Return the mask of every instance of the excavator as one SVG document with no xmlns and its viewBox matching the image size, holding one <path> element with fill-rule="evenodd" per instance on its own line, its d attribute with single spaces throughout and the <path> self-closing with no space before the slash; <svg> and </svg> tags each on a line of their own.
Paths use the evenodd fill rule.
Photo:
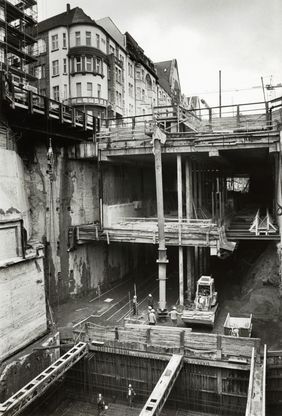
<svg viewBox="0 0 282 416">
<path fill-rule="evenodd" d="M 201 276 L 197 282 L 196 296 L 195 297 L 194 303 L 187 307 L 185 307 L 181 316 L 182 319 L 185 324 L 197 324 L 206 325 L 212 327 L 214 326 L 215 319 L 216 313 L 218 309 L 217 297 L 217 293 L 214 287 L 214 279 L 210 276 Z"/>
</svg>

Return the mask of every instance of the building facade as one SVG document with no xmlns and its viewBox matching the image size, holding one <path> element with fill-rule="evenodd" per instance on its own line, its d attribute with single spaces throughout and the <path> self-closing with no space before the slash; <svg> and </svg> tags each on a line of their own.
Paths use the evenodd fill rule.
<svg viewBox="0 0 282 416">
<path fill-rule="evenodd" d="M 32 49 L 33 53 L 37 58 L 37 62 L 32 65 L 33 74 L 38 77 L 37 86 L 38 90 L 41 94 L 49 96 L 53 99 L 79 108 L 101 118 L 116 118 L 128 116 L 151 114 L 153 107 L 172 104 L 179 95 L 180 85 L 176 60 L 167 61 L 169 72 L 169 79 L 165 80 L 167 75 L 159 68 L 162 63 L 154 64 L 145 54 L 143 50 L 128 32 L 123 34 L 109 17 L 95 21 L 84 13 L 78 6 L 72 10 L 68 4 L 66 11 L 39 23 L 37 30 L 37 43 Z"/>
</svg>

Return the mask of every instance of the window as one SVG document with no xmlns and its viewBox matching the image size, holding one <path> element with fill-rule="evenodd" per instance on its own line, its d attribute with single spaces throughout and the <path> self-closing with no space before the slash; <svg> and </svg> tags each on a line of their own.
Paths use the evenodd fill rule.
<svg viewBox="0 0 282 416">
<path fill-rule="evenodd" d="M 0 19 L 4 21 L 5 21 L 4 7 L 0 7 Z"/>
<path fill-rule="evenodd" d="M 77 97 L 81 97 L 82 95 L 81 83 L 76 83 L 76 95 Z"/>
<path fill-rule="evenodd" d="M 131 104 L 129 104 L 129 113 L 132 114 L 133 114 L 133 105 Z"/>
<path fill-rule="evenodd" d="M 86 46 L 91 46 L 91 32 L 87 31 L 86 32 Z"/>
<path fill-rule="evenodd" d="M 51 38 L 52 47 L 52 51 L 55 50 L 59 49 L 58 48 L 58 34 L 54 35 Z"/>
<path fill-rule="evenodd" d="M 115 52 L 115 51 L 114 47 L 110 45 L 110 54 L 114 54 Z"/>
<path fill-rule="evenodd" d="M 133 66 L 129 61 L 128 66 L 128 75 L 131 77 L 133 77 Z"/>
<path fill-rule="evenodd" d="M 46 96 L 46 89 L 44 88 L 42 89 L 40 89 L 39 92 L 40 95 Z"/>
<path fill-rule="evenodd" d="M 136 92 L 136 97 L 139 101 L 141 98 L 141 88 L 139 87 L 137 87 Z"/>
<path fill-rule="evenodd" d="M 99 84 L 97 84 L 97 97 L 100 98 L 101 98 L 101 85 Z"/>
<path fill-rule="evenodd" d="M 141 74 L 141 78 L 143 82 L 144 80 L 144 70 L 142 69 Z"/>
<path fill-rule="evenodd" d="M 87 83 L 87 95 L 88 97 L 92 97 L 93 93 L 93 84 L 91 83 Z"/>
<path fill-rule="evenodd" d="M 63 73 L 66 74 L 67 74 L 67 60 L 65 57 L 63 60 Z"/>
<path fill-rule="evenodd" d="M 77 57 L 76 60 L 76 72 L 81 72 L 82 68 L 82 66 L 81 57 Z"/>
<path fill-rule="evenodd" d="M 67 91 L 67 84 L 64 84 L 64 99 L 67 99 L 68 96 Z"/>
<path fill-rule="evenodd" d="M 46 78 L 46 65 L 45 64 L 41 66 L 41 74 L 43 79 Z"/>
<path fill-rule="evenodd" d="M 100 35 L 98 34 L 96 34 L 96 46 L 99 50 L 100 48 Z"/>
<path fill-rule="evenodd" d="M 136 70 L 136 79 L 141 79 L 141 74 L 139 69 L 137 72 Z"/>
<path fill-rule="evenodd" d="M 41 39 L 38 39 L 37 44 L 37 52 L 38 54 L 45 53 L 46 51 L 46 44 L 45 40 Z M 36 46 L 35 47 L 36 49 Z"/>
<path fill-rule="evenodd" d="M 56 101 L 60 101 L 59 88 L 59 86 L 54 86 L 53 89 L 53 99 Z"/>
<path fill-rule="evenodd" d="M 145 91 L 146 90 L 142 89 L 142 95 L 141 98 L 143 102 L 145 99 Z"/>
<path fill-rule="evenodd" d="M 86 71 L 88 72 L 92 72 L 92 58 L 90 57 L 86 57 Z"/>
<path fill-rule="evenodd" d="M 129 88 L 129 96 L 132 97 L 133 97 L 133 84 L 130 83 L 128 84 Z"/>
<path fill-rule="evenodd" d="M 67 46 L 66 33 L 63 33 L 63 48 L 67 48 Z"/>
<path fill-rule="evenodd" d="M 116 81 L 120 83 L 122 82 L 122 74 L 121 70 L 117 67 L 115 67 Z"/>
<path fill-rule="evenodd" d="M 75 33 L 75 46 L 80 46 L 81 44 L 81 40 L 80 31 L 76 32 Z"/>
<path fill-rule="evenodd" d="M 56 60 L 52 61 L 52 75 L 55 76 L 59 75 L 59 60 Z"/>
<path fill-rule="evenodd" d="M 97 73 L 101 73 L 101 59 L 97 58 L 96 61 L 96 71 Z"/>
<path fill-rule="evenodd" d="M 37 66 L 36 68 L 35 66 L 34 76 L 38 79 L 42 79 L 42 68 L 41 66 Z"/>
</svg>

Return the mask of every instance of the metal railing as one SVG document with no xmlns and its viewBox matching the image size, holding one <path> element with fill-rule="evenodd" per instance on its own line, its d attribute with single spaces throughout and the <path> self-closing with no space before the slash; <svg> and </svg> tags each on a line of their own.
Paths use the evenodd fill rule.
<svg viewBox="0 0 282 416">
<path fill-rule="evenodd" d="M 98 97 L 82 96 L 84 97 L 75 97 L 64 100 L 64 103 L 68 105 L 97 105 L 105 107 L 109 106 L 108 105 L 108 100 Z"/>
<path fill-rule="evenodd" d="M 63 123 L 68 123 L 75 127 L 80 127 L 85 130 L 97 130 L 99 127 L 97 118 L 73 107 L 62 103 L 39 94 L 29 89 L 16 85 L 14 85 L 4 97 L 9 99 L 13 107 L 20 107 L 25 108 L 32 114 L 34 113 L 41 114 L 48 118 L 51 117 L 56 118 Z"/>
<path fill-rule="evenodd" d="M 197 137 L 197 133 L 201 135 L 213 135 L 225 133 L 244 134 L 247 132 L 276 131 L 282 122 L 282 97 L 265 102 L 246 103 L 206 108 L 190 109 L 175 105 L 171 106 L 162 106 L 154 107 L 153 112 L 148 114 L 124 117 L 120 119 L 109 119 L 103 120 L 100 140 L 114 141 L 123 140 L 134 140 L 143 134 L 143 136 L 152 136 L 152 127 L 155 122 L 165 131 L 168 137 L 185 136 Z"/>
</svg>

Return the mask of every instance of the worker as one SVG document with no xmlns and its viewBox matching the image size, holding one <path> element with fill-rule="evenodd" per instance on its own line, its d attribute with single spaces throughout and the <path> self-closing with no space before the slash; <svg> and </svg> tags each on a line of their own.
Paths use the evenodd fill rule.
<svg viewBox="0 0 282 416">
<path fill-rule="evenodd" d="M 101 413 L 105 408 L 105 403 L 103 397 L 101 393 L 99 393 L 97 399 L 97 405 L 98 415 L 102 414 Z"/>
<path fill-rule="evenodd" d="M 156 317 L 155 310 L 153 309 L 151 309 L 149 313 L 149 325 L 155 325 L 156 323 Z"/>
<path fill-rule="evenodd" d="M 149 294 L 148 297 L 148 307 L 154 308 L 154 302 L 152 294 Z"/>
<path fill-rule="evenodd" d="M 128 404 L 131 408 L 132 406 L 134 396 L 136 396 L 136 394 L 131 384 L 129 384 L 128 387 L 127 397 L 128 401 Z"/>
<path fill-rule="evenodd" d="M 153 308 L 150 306 L 148 306 L 148 321 L 149 319 L 149 315 L 151 311 Z"/>
<path fill-rule="evenodd" d="M 169 312 L 172 324 L 174 325 L 172 326 L 177 326 L 178 322 L 178 315 L 181 315 L 177 310 L 175 306 L 173 306 L 172 310 Z"/>
<path fill-rule="evenodd" d="M 135 295 L 134 294 L 132 302 L 133 310 L 133 315 L 137 315 L 137 296 Z"/>
</svg>

